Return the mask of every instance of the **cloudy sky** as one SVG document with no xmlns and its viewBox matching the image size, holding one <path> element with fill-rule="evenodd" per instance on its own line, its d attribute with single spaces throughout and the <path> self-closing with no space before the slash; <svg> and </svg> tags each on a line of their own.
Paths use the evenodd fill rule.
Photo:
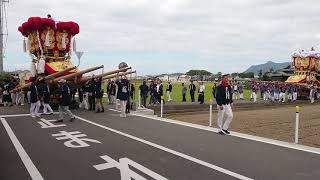
<svg viewBox="0 0 320 180">
<path fill-rule="evenodd" d="M 11 0 L 7 6 L 8 16 L 8 35 L 4 70 L 23 69 L 29 68 L 30 60 L 27 54 L 22 53 L 22 37 L 16 29 L 31 16 L 38 16 L 45 17 L 49 12 L 55 20 L 68 21 L 72 20 L 80 24 L 80 34 L 76 37 L 77 43 L 77 49 L 85 52 L 81 62 L 82 68 L 94 65 L 104 64 L 107 69 L 115 69 L 118 63 L 124 60 L 141 74 L 151 74 L 177 72 L 185 72 L 190 69 L 205 69 L 215 73 L 219 71 L 226 72 L 242 72 L 251 65 L 263 63 L 270 60 L 277 62 L 290 61 L 290 55 L 294 50 L 305 49 L 318 45 L 320 40 L 320 0 L 230 0 L 226 1 L 216 0 L 109 0 L 105 1 L 91 0 L 54 0 L 50 1 L 32 0 Z"/>
</svg>

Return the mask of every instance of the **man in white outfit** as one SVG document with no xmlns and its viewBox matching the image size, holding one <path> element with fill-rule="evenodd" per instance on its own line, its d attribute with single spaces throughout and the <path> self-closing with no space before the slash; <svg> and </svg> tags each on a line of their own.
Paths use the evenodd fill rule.
<svg viewBox="0 0 320 180">
<path fill-rule="evenodd" d="M 233 118 L 232 105 L 233 102 L 232 97 L 232 89 L 230 85 L 229 78 L 230 78 L 229 75 L 223 75 L 223 78 L 220 85 L 217 87 L 216 92 L 216 98 L 218 113 L 217 125 L 219 130 L 219 134 L 223 135 L 227 134 L 231 134 L 230 133 L 228 130 Z M 226 117 L 226 119 L 224 123 L 223 124 L 223 119 L 225 115 Z"/>
</svg>

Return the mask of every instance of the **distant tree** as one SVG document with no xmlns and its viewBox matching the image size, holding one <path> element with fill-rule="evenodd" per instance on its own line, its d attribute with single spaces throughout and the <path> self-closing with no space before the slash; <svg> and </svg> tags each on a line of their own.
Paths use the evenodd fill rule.
<svg viewBox="0 0 320 180">
<path fill-rule="evenodd" d="M 268 76 L 267 73 L 263 73 L 265 74 L 263 75 L 261 80 L 266 81 L 271 81 L 271 77 Z"/>
<path fill-rule="evenodd" d="M 14 78 L 13 77 L 10 73 L 2 72 L 4 73 L 0 73 L 0 86 L 2 86 L 7 82 L 12 81 L 10 80 Z"/>
<path fill-rule="evenodd" d="M 259 79 L 261 80 L 263 73 L 261 68 L 258 72 Z"/>
<path fill-rule="evenodd" d="M 189 70 L 186 74 L 190 76 L 193 76 L 198 75 L 202 77 L 203 76 L 210 76 L 212 73 L 205 70 Z"/>
<path fill-rule="evenodd" d="M 239 73 L 239 77 L 242 78 L 254 78 L 254 73 L 252 72 L 248 72 L 246 73 Z"/>
<path fill-rule="evenodd" d="M 269 72 L 274 72 L 274 70 L 275 69 L 271 68 L 270 67 Z"/>
<path fill-rule="evenodd" d="M 235 77 L 239 76 L 239 73 L 235 72 L 237 73 L 233 73 L 232 72 L 231 77 L 235 78 Z"/>
</svg>

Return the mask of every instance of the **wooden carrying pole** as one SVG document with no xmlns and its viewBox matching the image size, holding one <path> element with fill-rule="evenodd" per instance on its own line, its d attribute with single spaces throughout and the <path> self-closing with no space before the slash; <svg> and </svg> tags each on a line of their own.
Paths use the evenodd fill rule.
<svg viewBox="0 0 320 180">
<path fill-rule="evenodd" d="M 106 76 L 118 73 L 127 71 L 128 70 L 132 68 L 130 67 L 126 67 L 128 68 L 124 68 L 117 70 L 111 71 L 95 76 L 95 78 L 106 77 Z M 91 79 L 93 77 L 84 77 L 79 81 L 84 82 L 85 82 Z"/>
<path fill-rule="evenodd" d="M 65 73 L 70 71 L 77 68 L 76 67 L 76 66 L 72 67 L 71 67 L 58 72 L 52 74 L 44 77 L 40 77 L 39 79 L 40 81 L 43 80 L 50 80 L 60 76 Z M 11 91 L 9 92 L 14 93 L 22 89 L 22 90 L 30 87 L 32 83 L 30 82 L 26 84 L 21 87 L 18 87 L 14 89 Z"/>
<path fill-rule="evenodd" d="M 131 71 L 127 72 L 123 72 L 118 74 L 115 74 L 103 77 L 103 80 L 107 80 L 115 77 L 120 76 L 131 74 L 136 73 L 136 71 Z"/>
<path fill-rule="evenodd" d="M 98 66 L 86 69 L 78 72 L 63 76 L 57 78 L 52 81 L 55 83 L 56 83 L 60 80 L 62 79 L 69 80 L 74 77 L 80 75 L 96 70 L 105 67 L 102 65 L 100 66 Z"/>
</svg>

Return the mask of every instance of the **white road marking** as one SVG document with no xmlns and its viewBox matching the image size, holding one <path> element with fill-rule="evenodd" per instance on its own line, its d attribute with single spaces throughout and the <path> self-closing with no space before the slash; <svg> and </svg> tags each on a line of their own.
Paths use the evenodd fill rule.
<svg viewBox="0 0 320 180">
<path fill-rule="evenodd" d="M 175 155 L 183 158 L 196 163 L 212 169 L 220 172 L 234 177 L 238 179 L 247 180 L 253 180 L 250 178 L 242 175 L 223 168 L 209 163 L 193 157 L 182 153 L 165 147 L 137 137 L 131 135 L 102 125 L 88 120 L 78 116 L 74 116 L 80 120 L 96 126 L 107 130 L 115 133 L 129 138 L 148 145 L 159 149 Z"/>
<path fill-rule="evenodd" d="M 17 117 L 21 117 L 28 116 L 32 116 L 29 114 L 13 114 L 11 115 L 0 115 L 0 118 Z M 59 114 L 59 112 L 55 112 L 52 114 Z M 51 116 L 49 115 L 43 115 L 46 116 Z"/>
<path fill-rule="evenodd" d="M 119 162 L 116 161 L 110 157 L 106 155 L 102 156 L 100 156 L 101 158 L 107 162 L 107 163 L 100 164 L 92 166 L 98 171 L 116 168 L 120 170 L 121 180 L 129 180 L 133 179 L 138 180 L 148 180 L 146 179 L 137 173 L 130 169 L 131 166 L 149 176 L 156 180 L 168 180 L 168 179 L 152 171 L 141 165 L 136 162 L 132 161 L 132 160 L 127 158 L 123 158 L 119 159 Z"/>
<path fill-rule="evenodd" d="M 12 130 L 7 122 L 4 118 L 0 118 L 3 125 L 6 130 L 8 135 L 10 138 L 13 144 L 21 159 L 30 175 L 33 180 L 42 180 L 44 179 L 28 155 L 19 141 Z"/>
<path fill-rule="evenodd" d="M 47 120 L 43 118 L 40 118 L 40 121 L 36 122 L 42 126 L 40 127 L 45 129 L 48 128 L 63 127 L 67 125 L 65 124 L 58 124 L 58 125 L 51 123 L 57 121 L 55 120 Z"/>
<path fill-rule="evenodd" d="M 237 137 L 250 140 L 264 143 L 278 146 L 296 150 L 312 153 L 320 155 L 320 148 L 316 148 L 308 146 L 301 145 L 293 143 L 285 142 L 277 140 L 250 135 L 231 131 L 230 130 L 231 134 L 227 136 L 230 136 Z M 131 113 L 131 115 L 135 116 L 142 117 L 167 123 L 175 124 L 193 128 L 208 131 L 217 133 L 219 129 L 206 126 L 189 123 L 184 122 L 166 118 L 163 118 L 145 115 L 140 114 L 136 113 Z"/>
<path fill-rule="evenodd" d="M 91 146 L 84 141 L 90 142 L 97 143 L 101 144 L 101 142 L 96 140 L 87 138 L 82 138 L 88 136 L 85 134 L 80 134 L 82 133 L 78 131 L 72 132 L 60 131 L 60 133 L 56 134 L 52 134 L 53 137 L 56 137 L 57 140 L 66 140 L 71 139 L 68 141 L 64 142 L 64 145 L 70 148 L 79 148 L 88 147 Z"/>
</svg>

